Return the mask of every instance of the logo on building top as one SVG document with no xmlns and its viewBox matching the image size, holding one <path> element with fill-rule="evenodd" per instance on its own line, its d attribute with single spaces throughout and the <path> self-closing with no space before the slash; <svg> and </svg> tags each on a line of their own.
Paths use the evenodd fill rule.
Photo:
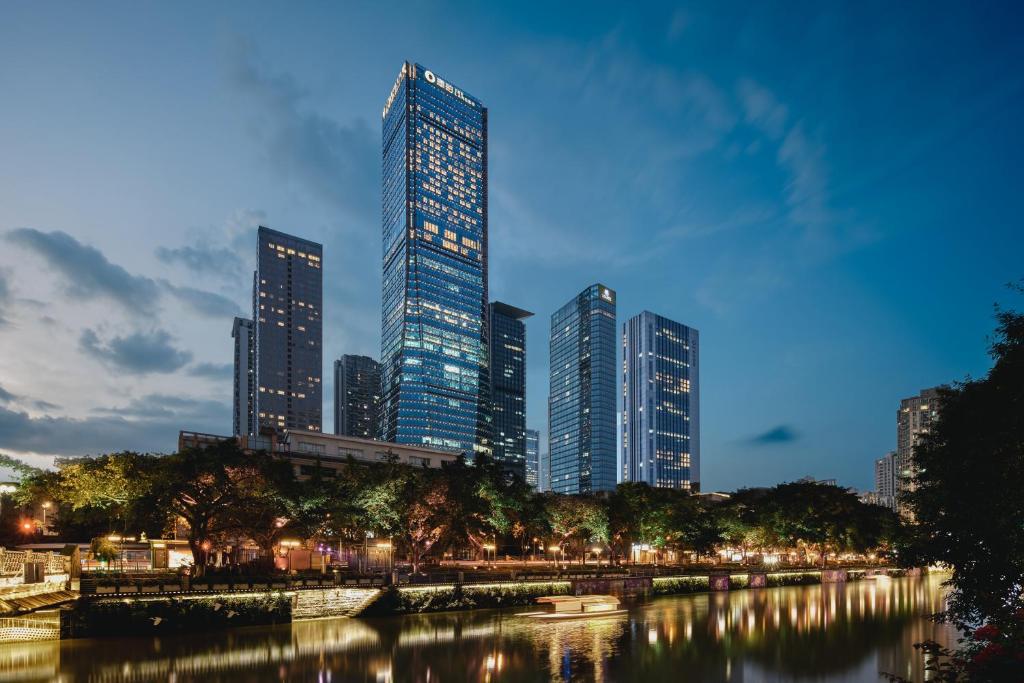
<svg viewBox="0 0 1024 683">
<path fill-rule="evenodd" d="M 426 81 L 453 95 L 458 99 L 475 108 L 478 105 L 465 95 L 462 91 L 443 79 L 437 76 L 431 70 L 424 70 L 423 75 Z"/>
<path fill-rule="evenodd" d="M 614 292 L 608 288 L 600 285 L 600 295 L 601 299 L 610 303 L 614 303 Z"/>
</svg>

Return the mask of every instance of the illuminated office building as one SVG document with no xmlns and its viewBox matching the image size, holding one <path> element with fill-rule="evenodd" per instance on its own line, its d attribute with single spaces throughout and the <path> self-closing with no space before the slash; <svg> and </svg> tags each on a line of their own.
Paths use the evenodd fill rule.
<svg viewBox="0 0 1024 683">
<path fill-rule="evenodd" d="M 699 490 L 700 439 L 699 434 L 699 343 L 697 330 L 644 310 L 623 325 L 623 390 L 622 451 L 623 481 L 643 482 L 655 487 Z"/>
<path fill-rule="evenodd" d="M 539 470 L 540 466 L 539 439 L 539 434 L 538 430 L 526 429 L 526 457 L 525 480 L 528 485 L 535 490 L 539 490 L 540 484 Z"/>
<path fill-rule="evenodd" d="M 549 434 L 550 489 L 555 492 L 572 494 L 614 490 L 616 484 L 616 356 L 617 352 L 615 292 L 600 283 L 587 288 L 551 316 L 550 357 Z"/>
<path fill-rule="evenodd" d="M 526 331 L 523 320 L 534 314 L 501 302 L 491 302 L 489 317 L 491 412 L 492 412 L 493 456 L 509 470 L 521 478 L 526 476 Z"/>
<path fill-rule="evenodd" d="M 257 269 L 254 279 L 254 353 L 256 382 L 255 407 L 258 427 L 317 432 L 322 431 L 322 245 L 260 226 L 258 233 Z"/>
<path fill-rule="evenodd" d="M 475 452 L 490 452 L 491 431 L 488 376 L 487 163 L 487 109 L 476 99 L 421 65 L 405 62 L 382 111 L 383 205 L 383 271 L 381 364 L 382 384 L 381 437 L 388 441 L 463 452 L 472 457 Z"/>
</svg>

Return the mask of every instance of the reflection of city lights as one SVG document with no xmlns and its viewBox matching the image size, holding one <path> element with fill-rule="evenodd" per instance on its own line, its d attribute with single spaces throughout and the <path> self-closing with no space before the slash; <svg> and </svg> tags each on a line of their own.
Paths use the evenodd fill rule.
<svg viewBox="0 0 1024 683">
<path fill-rule="evenodd" d="M 648 630 L 648 640 L 649 644 L 656 644 L 658 641 L 658 632 L 656 628 L 652 628 Z"/>
</svg>

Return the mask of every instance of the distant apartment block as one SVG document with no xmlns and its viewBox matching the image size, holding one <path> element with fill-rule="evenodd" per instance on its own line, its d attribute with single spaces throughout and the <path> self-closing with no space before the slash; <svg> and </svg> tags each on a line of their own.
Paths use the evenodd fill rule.
<svg viewBox="0 0 1024 683">
<path fill-rule="evenodd" d="M 372 358 L 365 356 L 346 354 L 334 362 L 334 434 L 364 438 L 377 438 L 379 427 L 378 414 L 381 397 L 381 376 L 379 363 Z"/>
<path fill-rule="evenodd" d="M 232 336 L 234 340 L 233 401 L 233 434 L 238 435 L 256 434 L 254 404 L 255 372 L 253 320 L 235 316 L 232 329 Z"/>
</svg>

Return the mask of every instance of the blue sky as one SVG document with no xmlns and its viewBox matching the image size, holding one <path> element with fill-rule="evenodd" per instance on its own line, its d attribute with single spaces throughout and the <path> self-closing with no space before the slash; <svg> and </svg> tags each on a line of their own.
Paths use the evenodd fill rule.
<svg viewBox="0 0 1024 683">
<path fill-rule="evenodd" d="M 178 428 L 230 431 L 231 315 L 247 308 L 257 222 L 325 243 L 325 367 L 341 352 L 379 354 L 380 219 L 379 112 L 403 59 L 419 61 L 484 101 L 490 111 L 491 296 L 536 312 L 528 324 L 528 423 L 545 429 L 548 315 L 595 280 L 617 289 L 620 321 L 646 308 L 701 330 L 703 481 L 707 490 L 769 484 L 809 474 L 868 489 L 874 459 L 894 447 L 897 400 L 923 388 L 985 372 L 993 302 L 1015 303 L 1003 284 L 1024 277 L 1021 176 L 1024 43 L 1016 39 L 1021 16 L 1012 4 L 861 3 L 842 7 L 813 3 L 756 7 L 716 3 L 631 9 L 620 3 L 543 5 L 330 3 L 8 4 L 0 28 L 0 339 L 0 450 L 33 458 L 119 449 L 171 450 Z"/>
</svg>

